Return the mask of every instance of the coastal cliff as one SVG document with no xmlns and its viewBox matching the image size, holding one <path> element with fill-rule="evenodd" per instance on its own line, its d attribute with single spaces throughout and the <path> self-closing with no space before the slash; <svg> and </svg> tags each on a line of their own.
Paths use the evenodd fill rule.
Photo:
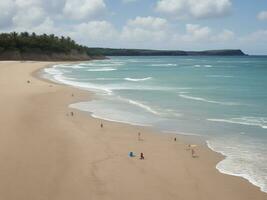
<svg viewBox="0 0 267 200">
<path fill-rule="evenodd" d="M 171 50 L 156 50 L 136 49 L 122 49 L 102 48 L 89 48 L 89 51 L 95 54 L 95 55 L 114 56 L 244 56 L 246 55 L 242 50 L 236 49 L 213 50 L 201 51 L 191 51 Z"/>
</svg>

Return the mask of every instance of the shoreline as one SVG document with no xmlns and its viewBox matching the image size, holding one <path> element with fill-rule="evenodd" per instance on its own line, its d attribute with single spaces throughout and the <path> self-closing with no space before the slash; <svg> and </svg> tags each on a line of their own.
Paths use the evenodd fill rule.
<svg viewBox="0 0 267 200">
<path fill-rule="evenodd" d="M 78 102 L 73 102 L 75 103 L 69 104 L 69 108 L 77 110 L 77 111 L 82 112 L 88 115 L 88 117 L 91 117 L 97 120 L 100 120 L 105 122 L 116 123 L 128 126 L 132 126 L 138 129 L 147 129 L 151 132 L 153 132 L 156 134 L 165 134 L 162 136 L 169 137 L 177 137 L 181 139 L 184 143 L 191 144 L 195 144 L 203 146 L 205 148 L 207 148 L 216 154 L 216 155 L 219 160 L 215 165 L 216 171 L 217 169 L 219 173 L 236 177 L 243 179 L 251 184 L 256 187 L 260 189 L 261 192 L 265 193 L 267 193 L 262 190 L 260 186 L 253 182 L 250 178 L 230 172 L 222 170 L 216 166 L 228 156 L 221 152 L 216 151 L 216 150 L 209 145 L 209 140 L 204 138 L 204 136 L 192 134 L 175 132 L 171 133 L 172 132 L 167 132 L 156 130 L 153 126 L 149 125 L 136 124 L 125 121 L 119 121 L 105 118 L 101 117 L 95 116 L 93 112 L 84 111 L 74 107 L 70 106 Z M 40 77 L 42 72 L 40 71 L 47 67 L 38 70 L 39 74 L 33 74 L 33 76 L 37 76 L 34 78 L 40 78 L 40 80 L 47 81 L 69 87 L 72 87 L 76 89 L 90 93 L 90 98 L 88 99 L 83 99 L 82 101 L 86 100 L 87 101 L 92 101 L 95 95 L 96 95 L 94 91 L 85 90 L 81 88 L 73 86 L 68 84 L 62 83 L 59 81 L 53 80 L 47 79 L 49 78 Z M 55 65 L 50 65 L 49 68 L 53 67 Z M 76 63 L 80 63 L 78 60 L 77 62 L 73 62 Z"/>
<path fill-rule="evenodd" d="M 267 193 L 263 190 L 261 185 L 253 180 L 254 179 L 245 174 L 236 174 L 230 171 L 225 170 L 218 167 L 219 164 L 226 159 L 227 159 L 227 155 L 226 155 L 222 152 L 217 151 L 213 148 L 210 146 L 208 138 L 205 138 L 205 136 L 187 133 L 171 132 L 157 130 L 157 129 L 150 125 L 142 124 L 137 124 L 126 121 L 123 121 L 115 120 L 97 116 L 92 112 L 87 111 L 79 109 L 79 108 L 72 107 L 72 104 L 70 104 L 69 107 L 78 111 L 81 112 L 87 113 L 89 117 L 91 117 L 95 119 L 113 123 L 117 123 L 142 128 L 146 128 L 150 129 L 150 131 L 156 132 L 159 134 L 165 134 L 166 137 L 172 135 L 176 136 L 183 140 L 185 142 L 189 144 L 194 143 L 192 144 L 197 144 L 205 147 L 216 153 L 220 160 L 215 164 L 215 168 L 222 174 L 238 177 L 243 179 L 253 185 L 259 188 L 261 192 Z M 96 93 L 95 91 L 85 90 L 76 86 L 64 83 L 59 81 L 46 78 L 41 78 L 41 80 L 48 80 L 52 82 L 53 83 L 55 83 L 75 88 L 79 90 L 86 91 L 92 95 L 91 98 L 86 100 L 87 101 L 92 101 Z M 50 68 L 54 66 L 53 65 L 48 67 Z M 77 63 L 81 63 L 79 62 L 74 62 Z M 77 103 L 76 101 L 74 104 Z"/>
<path fill-rule="evenodd" d="M 255 183 L 251 178 L 245 175 L 241 175 L 237 174 L 227 171 L 218 168 L 219 163 L 226 159 L 228 157 L 223 152 L 219 152 L 210 146 L 208 138 L 205 138 L 204 136 L 187 133 L 172 132 L 168 132 L 157 130 L 152 126 L 151 125 L 139 124 L 135 124 L 130 122 L 114 120 L 101 117 L 95 116 L 93 112 L 90 112 L 79 109 L 80 108 L 71 107 L 72 104 L 70 104 L 69 107 L 78 111 L 86 113 L 88 116 L 98 120 L 101 120 L 106 122 L 117 123 L 130 126 L 133 126 L 140 129 L 145 128 L 146 128 L 155 133 L 160 134 L 165 134 L 165 137 L 178 137 L 184 142 L 190 144 L 195 144 L 203 146 L 205 148 L 207 148 L 216 154 L 216 155 L 219 160 L 215 165 L 216 171 L 217 169 L 219 173 L 226 175 L 235 176 L 233 177 L 238 177 L 247 181 L 254 186 L 260 189 L 261 192 L 266 193 L 266 192 L 262 190 L 262 188 Z M 91 98 L 90 99 L 86 99 L 86 101 L 92 101 L 94 97 L 96 94 L 96 92 L 83 89 L 75 86 L 60 82 L 60 81 L 50 79 L 42 77 L 42 78 L 38 77 L 42 80 L 46 81 L 46 80 L 62 85 L 75 88 L 79 90 L 86 91 L 91 94 Z M 40 77 L 41 70 L 37 70 L 39 71 L 39 75 Z M 53 67 L 53 65 L 52 64 L 49 68 Z M 74 62 L 77 63 L 81 63 L 79 62 Z M 77 103 L 76 101 L 74 104 Z"/>
<path fill-rule="evenodd" d="M 17 82 L 25 81 L 20 85 L 14 85 L 4 89 L 4 102 L 15 105 L 16 109 L 3 107 L 3 113 L 7 113 L 6 118 L 2 117 L 5 123 L 2 132 L 13 133 L 13 128 L 18 131 L 30 136 L 25 138 L 13 134 L 15 141 L 25 147 L 30 151 L 23 150 L 23 160 L 14 156 L 20 162 L 6 161 L 11 168 L 7 168 L 0 184 L 3 188 L 2 196 L 6 199 L 16 199 L 15 197 L 22 199 L 35 199 L 42 194 L 51 199 L 86 199 L 90 197 L 98 199 L 122 199 L 126 198 L 135 199 L 145 199 L 149 198 L 160 199 L 176 199 L 177 197 L 189 199 L 236 199 L 266 199 L 266 193 L 261 192 L 258 187 L 253 185 L 243 178 L 222 174 L 214 167 L 222 159 L 221 155 L 204 146 L 200 146 L 197 152 L 200 154 L 200 158 L 192 159 L 189 153 L 185 151 L 186 144 L 180 135 L 176 144 L 172 140 L 174 134 L 161 134 L 147 128 L 106 121 L 93 118 L 86 113 L 69 108 L 68 104 L 93 97 L 93 93 L 75 88 L 51 82 L 46 82 L 41 78 L 37 78 L 34 71 L 47 67 L 47 63 L 34 62 L 30 63 L 13 62 L 10 70 L 5 66 L 11 64 L 1 62 L 1 73 L 19 74 Z M 27 155 L 34 150 L 42 148 L 34 144 L 40 140 L 48 154 L 40 157 L 41 150 L 34 152 L 37 160 L 27 165 L 22 164 L 32 158 Z M 128 158 L 127 154 L 130 149 L 138 152 L 141 148 L 145 153 L 146 158 L 144 162 L 134 158 Z M 54 166 L 52 162 L 45 162 L 55 155 L 60 156 L 55 158 L 56 163 L 59 157 L 63 161 Z M 139 130 L 146 139 L 142 142 L 136 141 L 136 135 Z M 6 137 L 13 148 L 13 139 L 1 134 L 1 140 Z M 10 178 L 10 173 L 19 166 L 23 167 Z M 5 87 L 10 81 L 2 77 L 1 84 Z M 40 130 L 41 134 L 34 135 L 30 133 L 33 129 Z M 16 192 L 12 194 L 3 191 L 14 188 Z M 22 101 L 18 103 L 10 98 L 20 97 Z M 104 129 L 99 129 L 100 121 L 104 121 Z M 13 116 L 27 116 L 21 121 L 20 117 L 16 120 Z M 37 174 L 33 173 L 40 168 L 45 171 Z M 70 111 L 74 111 L 74 118 L 68 115 Z M 29 84 L 25 82 L 33 77 L 33 82 Z M 8 91 L 17 87 L 22 90 L 14 91 Z M 56 151 L 49 151 L 50 142 L 54 143 L 50 147 Z M 58 145 L 65 141 L 66 147 Z M 34 170 L 29 171 L 24 167 L 29 167 Z M 20 185 L 24 190 L 17 191 Z M 34 165 L 39 162 L 46 165 Z M 46 134 L 49 129 L 49 140 Z M 15 188 L 11 185 L 16 181 Z M 22 122 L 27 122 L 28 128 Z M 211 182 L 216 181 L 216 186 Z M 31 124 L 34 120 L 37 124 Z M 57 170 L 59 164 L 61 170 Z M 48 168 L 49 174 L 45 173 Z M 62 167 L 60 163 L 66 164 Z M 22 125 L 22 129 L 17 128 Z M 72 92 L 75 96 L 71 97 Z"/>
</svg>

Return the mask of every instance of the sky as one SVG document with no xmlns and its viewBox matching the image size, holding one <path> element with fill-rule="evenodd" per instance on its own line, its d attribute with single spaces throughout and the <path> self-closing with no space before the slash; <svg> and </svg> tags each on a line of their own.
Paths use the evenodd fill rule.
<svg viewBox="0 0 267 200">
<path fill-rule="evenodd" d="M 134 48 L 150 49 L 193 50 L 228 49 L 241 49 L 248 54 L 267 55 L 267 0 L 0 0 L 0 32 L 22 31 L 35 32 L 39 34 L 43 33 L 69 36 L 79 43 L 91 47 Z"/>
</svg>

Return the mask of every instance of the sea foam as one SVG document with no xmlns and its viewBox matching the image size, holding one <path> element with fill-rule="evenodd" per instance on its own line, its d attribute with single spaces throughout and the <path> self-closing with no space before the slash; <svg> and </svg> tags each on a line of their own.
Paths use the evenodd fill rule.
<svg viewBox="0 0 267 200">
<path fill-rule="evenodd" d="M 136 82 L 149 80 L 153 78 L 151 77 L 146 77 L 144 78 L 124 78 L 124 80 Z"/>
<path fill-rule="evenodd" d="M 225 75 L 208 75 L 205 77 L 218 78 L 232 78 L 235 76 Z"/>
<path fill-rule="evenodd" d="M 161 67 L 170 67 L 177 66 L 177 64 L 171 63 L 159 63 L 155 64 L 151 64 L 148 66 Z"/>
<path fill-rule="evenodd" d="M 195 68 L 212 68 L 213 66 L 214 65 L 209 65 L 207 64 L 203 65 L 197 64 L 192 66 Z"/>
<path fill-rule="evenodd" d="M 210 100 L 200 97 L 196 97 L 183 94 L 180 93 L 179 96 L 183 98 L 197 101 L 201 101 L 203 102 L 216 104 L 225 105 L 232 106 L 236 105 L 240 105 L 241 104 L 230 102 L 222 102 L 218 101 Z"/>
<path fill-rule="evenodd" d="M 244 125 L 252 126 L 256 126 L 260 127 L 264 129 L 267 129 L 267 118 L 263 117 L 241 117 L 237 118 L 221 119 L 207 119 L 208 121 L 219 122 L 228 123 Z"/>
<path fill-rule="evenodd" d="M 242 177 L 246 179 L 253 184 L 259 187 L 263 192 L 267 192 L 267 171 L 264 165 L 267 161 L 266 157 L 261 155 L 262 151 L 266 151 L 266 147 L 262 146 L 262 147 L 259 146 L 260 142 L 256 139 L 246 138 L 244 136 L 241 138 L 237 136 L 237 137 L 211 139 L 207 141 L 207 146 L 214 151 L 220 153 L 226 157 L 215 166 L 222 173 Z M 243 140 L 242 142 L 239 140 Z"/>
<path fill-rule="evenodd" d="M 87 69 L 87 71 L 92 72 L 100 72 L 111 71 L 115 71 L 118 69 L 109 67 L 104 67 L 102 68 L 91 68 Z"/>
</svg>

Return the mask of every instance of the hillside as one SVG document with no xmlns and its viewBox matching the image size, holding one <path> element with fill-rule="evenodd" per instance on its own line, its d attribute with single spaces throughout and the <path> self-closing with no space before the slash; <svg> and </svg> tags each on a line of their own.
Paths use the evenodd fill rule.
<svg viewBox="0 0 267 200">
<path fill-rule="evenodd" d="M 89 48 L 89 50 L 92 54 L 96 55 L 113 56 L 242 56 L 246 55 L 241 50 L 237 49 L 214 50 L 202 51 L 191 51 L 171 50 L 155 50 L 135 49 L 122 49 L 102 48 Z"/>
</svg>

